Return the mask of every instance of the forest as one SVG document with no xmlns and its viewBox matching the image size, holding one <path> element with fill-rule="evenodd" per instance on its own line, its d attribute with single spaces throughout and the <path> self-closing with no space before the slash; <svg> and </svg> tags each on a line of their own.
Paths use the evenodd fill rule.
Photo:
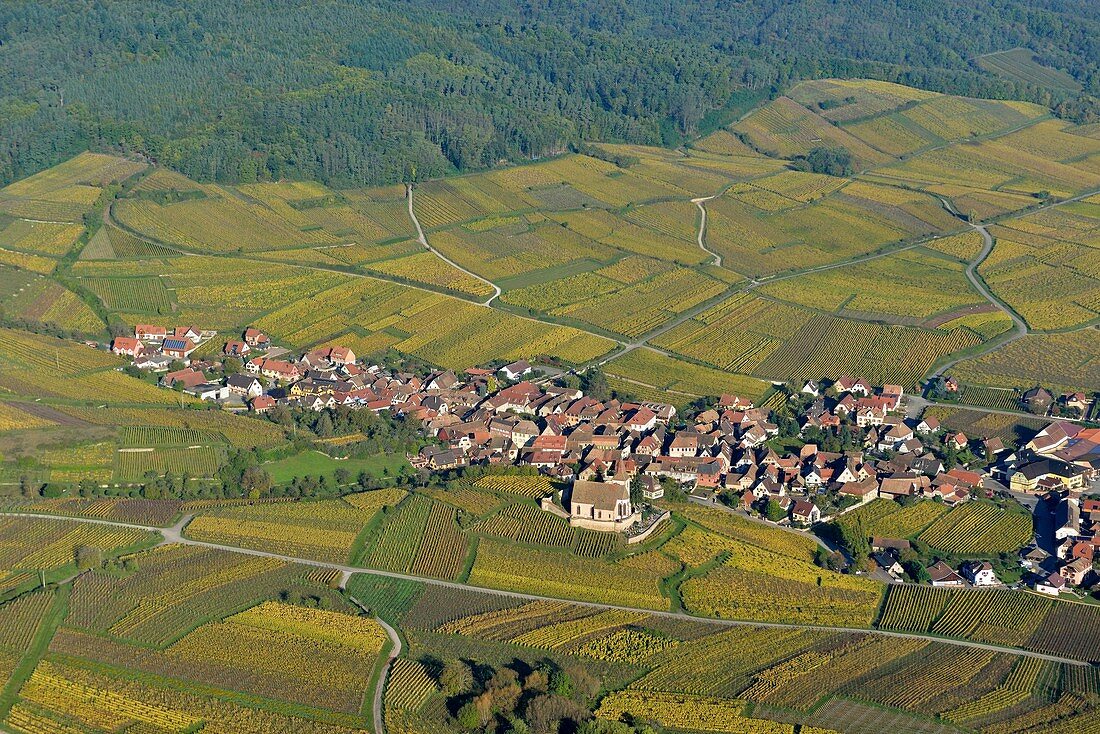
<svg viewBox="0 0 1100 734">
<path fill-rule="evenodd" d="M 304 177 L 335 185 L 361 185 L 418 179 L 559 153 L 591 140 L 674 146 L 724 124 L 796 80 L 829 76 L 875 78 L 964 95 L 1032 100 L 1077 115 L 1100 89 L 1100 6 L 1087 0 L 768 0 L 655 2 L 553 0 L 466 2 L 454 0 L 334 0 L 318 3 L 299 0 L 166 0 L 150 4 L 125 0 L 8 0 L 0 8 L 0 185 L 42 169 L 87 148 L 141 155 L 199 180 L 234 182 Z M 1052 89 L 982 71 L 976 56 L 1026 46 L 1042 64 L 1068 72 L 1083 91 Z"/>
</svg>

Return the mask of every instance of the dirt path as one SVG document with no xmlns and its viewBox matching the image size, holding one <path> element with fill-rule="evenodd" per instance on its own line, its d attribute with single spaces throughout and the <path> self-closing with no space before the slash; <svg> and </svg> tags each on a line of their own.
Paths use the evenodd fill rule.
<svg viewBox="0 0 1100 734">
<path fill-rule="evenodd" d="M 418 242 L 429 251 L 442 260 L 464 273 L 490 286 L 494 291 L 493 295 L 479 305 L 491 306 L 492 302 L 501 295 L 501 290 L 498 286 L 487 279 L 463 267 L 447 257 L 430 245 L 418 219 L 415 214 L 413 204 L 413 188 L 410 184 L 406 186 L 408 214 L 416 229 Z"/>
<path fill-rule="evenodd" d="M 202 547 L 245 555 L 275 559 L 283 562 L 352 573 L 362 573 L 438 586 L 458 590 L 471 590 L 491 595 L 531 601 L 556 601 L 594 609 L 624 611 L 669 618 L 684 619 L 720 627 L 748 627 L 815 630 L 934 641 L 946 644 L 1082 666 L 1088 666 L 1085 662 L 1032 651 L 959 639 L 943 638 L 928 634 L 889 631 L 854 627 L 841 627 L 699 617 L 684 613 L 574 600 L 481 587 L 469 584 L 302 558 L 228 545 L 194 540 L 183 536 L 182 531 L 191 516 L 186 516 L 168 529 L 100 519 L 53 515 L 40 513 L 0 512 L 1 517 L 24 517 L 60 521 L 72 521 L 126 528 L 134 528 L 163 534 L 166 542 Z"/>
<path fill-rule="evenodd" d="M 700 248 L 714 258 L 714 264 L 718 267 L 722 267 L 722 259 L 721 255 L 707 247 L 705 243 L 705 237 L 708 214 L 706 207 L 704 206 L 705 202 L 718 198 L 719 194 L 705 197 L 699 197 L 691 200 L 698 208 L 701 214 L 700 222 L 697 234 L 697 242 Z"/>
</svg>

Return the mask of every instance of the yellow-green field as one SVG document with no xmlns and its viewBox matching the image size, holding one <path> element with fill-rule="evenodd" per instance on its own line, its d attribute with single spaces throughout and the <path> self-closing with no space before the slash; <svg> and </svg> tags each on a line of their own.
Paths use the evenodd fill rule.
<svg viewBox="0 0 1100 734">
<path fill-rule="evenodd" d="M 731 126 L 680 150 L 607 144 L 526 165 L 416 183 L 411 206 L 431 245 L 459 265 L 458 269 L 418 244 L 405 185 L 343 191 L 305 180 L 218 186 L 120 158 L 89 153 L 0 190 L 0 307 L 14 316 L 73 331 L 103 334 L 106 318 L 133 324 L 157 315 L 230 333 L 256 323 L 292 349 L 342 342 L 364 356 L 392 349 L 456 370 L 496 359 L 555 357 L 576 365 L 598 360 L 626 343 L 646 342 L 690 359 L 690 363 L 635 349 L 608 370 L 617 390 L 655 399 L 684 400 L 735 388 L 762 394 L 744 375 L 777 380 L 820 379 L 846 371 L 914 387 L 939 360 L 1007 332 L 1008 317 L 968 284 L 962 271 L 982 250 L 982 239 L 962 221 L 999 217 L 991 229 L 997 245 L 978 271 L 994 293 L 1038 330 L 1078 329 L 1100 318 L 1100 200 L 1056 201 L 1100 188 L 1100 139 L 1033 104 L 955 97 L 878 81 L 833 79 L 801 82 Z M 845 147 L 854 157 L 854 173 L 837 177 L 797 170 L 788 159 L 822 146 Z M 109 184 L 142 173 L 110 207 L 105 226 L 84 234 L 81 219 Z M 1055 384 L 1087 386 L 1088 364 L 1078 360 L 1079 381 L 1064 367 Z M 53 389 L 55 397 L 78 399 L 75 387 Z M 103 370 L 82 380 L 118 381 Z"/>
</svg>

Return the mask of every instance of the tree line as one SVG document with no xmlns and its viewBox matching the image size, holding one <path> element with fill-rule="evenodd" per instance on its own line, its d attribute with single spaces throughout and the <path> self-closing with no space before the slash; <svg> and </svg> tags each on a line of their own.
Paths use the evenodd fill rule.
<svg viewBox="0 0 1100 734">
<path fill-rule="evenodd" d="M 1088 116 L 1066 93 L 992 76 L 975 66 L 975 55 L 1020 46 L 1032 48 L 1044 62 L 1067 70 L 1093 95 L 1100 89 L 1100 6 L 1081 0 L 1025 1 L 847 0 L 752 0 L 725 7 L 693 0 L 677 3 L 550 0 L 519 4 L 496 1 L 475 4 L 446 0 L 339 0 L 323 4 L 294 0 L 260 3 L 202 0 L 137 3 L 103 0 L 74 4 L 56 0 L 13 0 L 0 6 L 0 184 L 27 175 L 88 147 L 138 154 L 200 179 L 233 182 L 305 177 L 334 185 L 386 183 L 554 155 L 591 140 L 673 145 L 730 120 L 747 91 L 773 94 L 800 79 L 829 76 L 878 78 L 953 93 L 1063 104 L 1068 115 Z"/>
</svg>

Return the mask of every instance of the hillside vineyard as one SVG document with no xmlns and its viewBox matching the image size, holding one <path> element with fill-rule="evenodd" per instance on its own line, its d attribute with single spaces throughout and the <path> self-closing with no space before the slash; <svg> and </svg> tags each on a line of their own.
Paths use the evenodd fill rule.
<svg viewBox="0 0 1100 734">
<path fill-rule="evenodd" d="M 420 0 L 396 8 L 365 2 L 127 6 L 108 0 L 73 9 L 48 0 L 19 0 L 0 10 L 0 126 L 12 143 L 0 157 L 0 640 L 0 728 L 21 734 L 352 734 L 804 734 L 1100 732 L 1100 613 L 1093 565 L 1100 533 L 1100 112 L 1097 100 L 1097 11 L 1071 3 L 962 2 L 922 9 L 835 2 L 827 19 L 810 2 L 725 9 L 481 4 L 473 9 Z"/>
</svg>

